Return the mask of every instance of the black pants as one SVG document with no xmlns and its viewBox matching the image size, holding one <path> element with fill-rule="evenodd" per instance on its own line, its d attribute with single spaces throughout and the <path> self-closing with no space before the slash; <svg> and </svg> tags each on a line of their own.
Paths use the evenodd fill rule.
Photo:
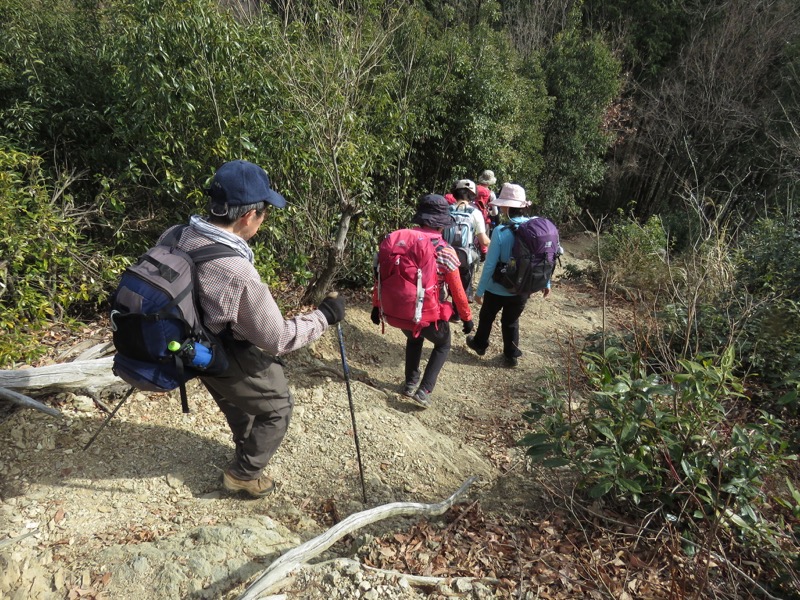
<svg viewBox="0 0 800 600">
<path fill-rule="evenodd" d="M 502 310 L 501 321 L 501 329 L 503 341 L 503 354 L 510 358 L 520 357 L 522 353 L 519 349 L 519 319 L 528 300 L 528 296 L 503 296 L 487 291 L 484 295 L 479 317 L 479 321 L 474 338 L 474 344 L 477 348 L 485 350 L 489 345 L 489 338 L 494 321 L 498 313 Z"/>
<path fill-rule="evenodd" d="M 419 387 L 429 393 L 434 390 L 439 374 L 447 359 L 451 348 L 451 334 L 448 322 L 440 320 L 435 324 L 430 325 L 422 330 L 419 336 L 415 338 L 410 330 L 402 330 L 407 339 L 405 354 L 405 380 L 407 384 L 417 381 L 420 375 L 420 365 L 424 340 L 428 340 L 434 344 L 421 381 Z"/>
<path fill-rule="evenodd" d="M 461 284 L 464 288 L 464 292 L 467 296 L 467 300 L 472 301 L 473 291 L 473 281 L 475 281 L 475 273 L 478 269 L 478 259 L 476 259 L 469 265 L 460 265 L 458 274 L 461 276 Z"/>
</svg>

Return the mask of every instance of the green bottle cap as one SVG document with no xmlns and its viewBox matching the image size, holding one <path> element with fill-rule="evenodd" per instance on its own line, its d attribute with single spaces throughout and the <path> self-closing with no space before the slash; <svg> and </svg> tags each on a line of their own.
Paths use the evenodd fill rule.
<svg viewBox="0 0 800 600">
<path fill-rule="evenodd" d="M 168 350 L 171 352 L 177 352 L 181 349 L 181 345 L 178 341 L 172 341 L 168 343 Z"/>
</svg>

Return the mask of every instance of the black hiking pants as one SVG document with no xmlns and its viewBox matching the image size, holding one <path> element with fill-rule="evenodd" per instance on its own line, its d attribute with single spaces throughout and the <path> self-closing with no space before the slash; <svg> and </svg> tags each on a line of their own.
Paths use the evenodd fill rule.
<svg viewBox="0 0 800 600">
<path fill-rule="evenodd" d="M 407 339 L 405 353 L 405 383 L 416 382 L 420 376 L 420 365 L 424 341 L 428 340 L 434 344 L 421 381 L 418 386 L 427 392 L 433 391 L 437 381 L 439 374 L 447 359 L 451 348 L 451 335 L 449 322 L 442 320 L 430 325 L 422 330 L 419 336 L 415 338 L 410 330 L 402 330 Z"/>
<path fill-rule="evenodd" d="M 494 321 L 498 313 L 502 311 L 501 320 L 501 330 L 503 342 L 503 354 L 507 357 L 515 359 L 523 355 L 519 348 L 519 319 L 530 296 L 505 296 L 486 291 L 483 297 L 483 302 L 479 314 L 479 322 L 473 340 L 475 347 L 485 350 L 489 345 L 489 338 Z"/>
</svg>

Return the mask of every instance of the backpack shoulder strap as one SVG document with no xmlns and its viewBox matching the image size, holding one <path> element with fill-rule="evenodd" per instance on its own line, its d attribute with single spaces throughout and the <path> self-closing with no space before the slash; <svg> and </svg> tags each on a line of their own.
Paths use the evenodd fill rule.
<svg viewBox="0 0 800 600">
<path fill-rule="evenodd" d="M 495 229 L 500 230 L 504 229 L 509 231 L 516 236 L 517 231 L 519 227 L 519 223 L 513 222 L 509 222 L 498 225 Z"/>
<path fill-rule="evenodd" d="M 189 226 L 185 224 L 181 224 L 172 228 L 166 236 L 161 241 L 160 245 L 176 247 L 180 239 L 183 231 Z"/>
<path fill-rule="evenodd" d="M 191 251 L 184 251 L 177 246 L 183 233 L 190 225 L 182 224 L 172 228 L 166 236 L 162 240 L 160 245 L 173 247 L 186 253 L 196 265 L 220 258 L 241 256 L 238 252 L 229 246 L 218 242 L 214 242 Z"/>
<path fill-rule="evenodd" d="M 237 257 L 241 256 L 236 250 L 222 243 L 216 242 L 187 252 L 187 253 L 196 265 L 220 258 L 231 257 Z"/>
</svg>

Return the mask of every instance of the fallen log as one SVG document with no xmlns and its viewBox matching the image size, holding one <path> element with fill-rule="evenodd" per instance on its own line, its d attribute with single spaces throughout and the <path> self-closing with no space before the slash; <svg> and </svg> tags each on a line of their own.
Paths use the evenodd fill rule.
<svg viewBox="0 0 800 600">
<path fill-rule="evenodd" d="M 109 356 L 100 359 L 79 361 L 49 365 L 41 367 L 13 370 L 0 370 L 0 387 L 12 390 L 25 394 L 42 394 L 66 391 L 81 391 L 92 395 L 96 395 L 111 388 L 117 388 L 121 389 L 127 387 L 124 381 L 115 376 L 111 370 L 113 357 Z"/>
<path fill-rule="evenodd" d="M 343 537 L 365 526 L 390 517 L 419 515 L 420 516 L 438 516 L 450 509 L 458 498 L 463 495 L 477 477 L 473 476 L 466 480 L 462 486 L 447 499 L 437 504 L 428 504 L 405 502 L 392 503 L 380 506 L 351 515 L 321 535 L 289 551 L 273 562 L 244 592 L 237 600 L 255 600 L 263 594 L 267 594 L 279 587 L 283 581 L 292 571 L 323 552 Z"/>
<path fill-rule="evenodd" d="M 8 400 L 20 406 L 28 408 L 32 408 L 53 416 L 60 417 L 62 416 L 61 412 L 56 409 L 22 394 L 0 387 L 0 398 Z"/>
</svg>

